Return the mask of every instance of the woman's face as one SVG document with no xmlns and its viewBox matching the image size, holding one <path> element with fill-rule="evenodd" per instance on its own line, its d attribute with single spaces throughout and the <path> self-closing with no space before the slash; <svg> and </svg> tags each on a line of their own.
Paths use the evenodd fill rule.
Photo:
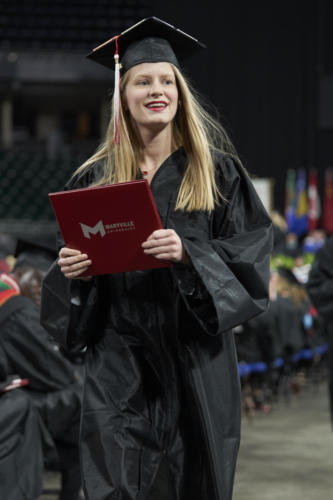
<svg viewBox="0 0 333 500">
<path fill-rule="evenodd" d="M 165 62 L 159 62 L 157 63 L 143 63 L 135 66 L 129 70 L 128 77 L 124 93 L 124 106 L 129 112 L 139 129 L 147 128 L 158 131 L 168 126 L 170 126 L 176 114 L 178 105 L 178 90 L 175 75 L 170 64 Z"/>
</svg>

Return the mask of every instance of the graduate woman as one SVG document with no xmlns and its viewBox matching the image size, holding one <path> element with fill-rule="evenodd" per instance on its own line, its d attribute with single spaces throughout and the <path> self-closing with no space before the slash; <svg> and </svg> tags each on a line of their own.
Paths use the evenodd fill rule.
<svg viewBox="0 0 333 500">
<path fill-rule="evenodd" d="M 59 258 L 45 279 L 42 302 L 42 324 L 69 349 L 79 349 L 87 345 L 85 384 L 81 431 L 81 460 L 84 491 L 88 500 L 125 499 L 147 500 L 161 465 L 168 470 L 168 499 L 173 500 L 230 500 L 239 443 L 240 419 L 240 388 L 232 327 L 266 310 L 271 242 L 270 220 L 223 129 L 203 110 L 182 74 L 179 61 L 201 48 L 201 43 L 157 18 L 148 18 L 96 48 L 88 57 L 114 69 L 114 54 L 117 62 L 112 116 L 105 140 L 94 155 L 76 171 L 67 188 L 72 189 L 146 178 L 149 182 L 164 228 L 153 232 L 142 244 L 142 251 L 159 259 L 173 262 L 173 267 L 98 276 L 82 280 L 79 276 L 91 266 L 90 256 L 59 244 Z"/>
</svg>

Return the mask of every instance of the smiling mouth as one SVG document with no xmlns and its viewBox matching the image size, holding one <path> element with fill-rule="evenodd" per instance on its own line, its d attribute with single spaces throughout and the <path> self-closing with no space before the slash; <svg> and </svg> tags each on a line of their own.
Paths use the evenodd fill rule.
<svg viewBox="0 0 333 500">
<path fill-rule="evenodd" d="M 155 111 L 160 111 L 166 109 L 167 105 L 167 103 L 163 102 L 153 102 L 146 105 L 146 107 L 147 109 Z"/>
</svg>

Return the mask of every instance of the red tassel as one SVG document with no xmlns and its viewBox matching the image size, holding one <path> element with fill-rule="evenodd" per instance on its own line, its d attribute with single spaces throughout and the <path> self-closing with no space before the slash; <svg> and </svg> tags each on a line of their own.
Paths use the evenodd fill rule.
<svg viewBox="0 0 333 500">
<path fill-rule="evenodd" d="M 114 143 L 119 145 L 119 128 L 120 106 L 120 74 L 119 55 L 118 40 L 119 36 L 115 37 L 116 50 L 114 55 L 115 65 L 115 70 L 114 93 Z"/>
</svg>

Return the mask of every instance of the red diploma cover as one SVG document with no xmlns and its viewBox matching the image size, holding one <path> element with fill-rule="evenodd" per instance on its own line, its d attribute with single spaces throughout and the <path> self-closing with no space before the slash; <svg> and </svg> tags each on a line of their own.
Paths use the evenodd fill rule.
<svg viewBox="0 0 333 500">
<path fill-rule="evenodd" d="M 146 179 L 110 185 L 94 187 L 51 193 L 49 195 L 58 223 L 67 247 L 79 250 L 87 255 L 93 261 L 87 272 L 81 276 L 88 276 L 172 266 L 171 262 L 159 260 L 144 253 L 141 245 L 153 231 L 162 228 L 161 222 L 150 187 Z"/>
</svg>

